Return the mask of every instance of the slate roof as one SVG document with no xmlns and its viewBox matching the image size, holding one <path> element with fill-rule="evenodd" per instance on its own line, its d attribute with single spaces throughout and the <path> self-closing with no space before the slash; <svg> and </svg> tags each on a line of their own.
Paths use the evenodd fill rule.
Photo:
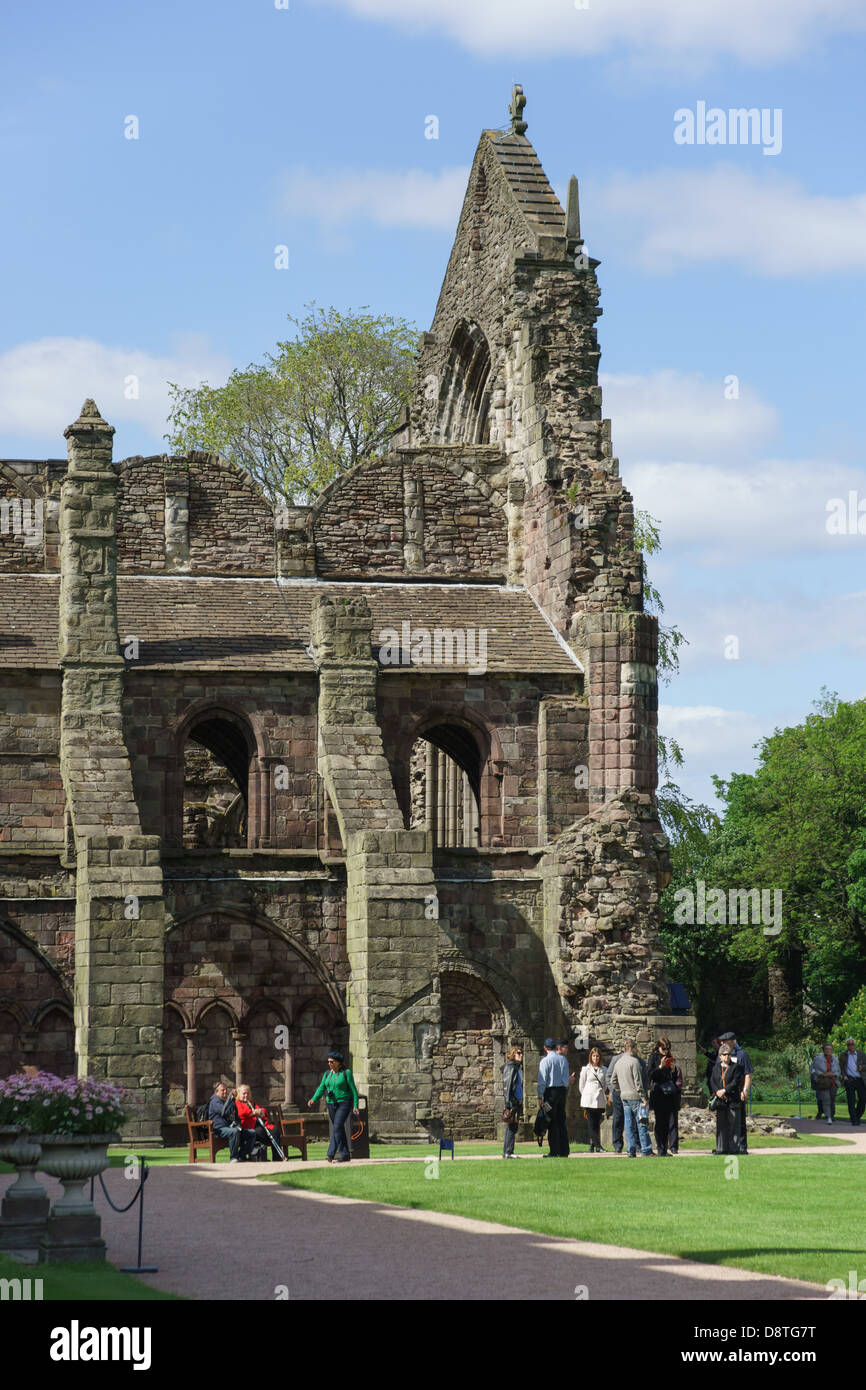
<svg viewBox="0 0 866 1390">
<path fill-rule="evenodd" d="M 119 636 L 138 636 L 141 650 L 134 669 L 241 670 L 314 671 L 314 664 L 304 649 L 309 642 L 310 611 L 314 594 L 366 596 L 373 612 L 373 638 L 378 641 L 383 628 L 400 628 L 404 620 L 416 628 L 486 629 L 488 671 L 571 674 L 581 671 L 526 592 L 497 586 L 296 582 L 277 586 L 272 580 L 120 576 L 117 581 Z M 57 669 L 59 575 L 0 575 L 0 667 Z M 415 667 L 441 673 L 443 666 Z M 465 669 L 455 664 L 448 671 Z"/>
<path fill-rule="evenodd" d="M 523 214 L 538 234 L 565 237 L 565 213 L 549 182 L 533 146 L 525 136 L 489 132 L 494 152 L 508 182 L 510 188 Z"/>
</svg>

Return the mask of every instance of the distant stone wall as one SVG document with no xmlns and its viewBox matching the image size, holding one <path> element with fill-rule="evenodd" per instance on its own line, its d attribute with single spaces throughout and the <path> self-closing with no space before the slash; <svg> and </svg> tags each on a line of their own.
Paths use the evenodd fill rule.
<svg viewBox="0 0 866 1390">
<path fill-rule="evenodd" d="M 70 993 L 26 935 L 7 924 L 0 918 L 0 978 L 3 982 L 3 993 L 0 999 L 0 1076 L 19 1069 L 22 1064 L 37 1066 L 62 1075 L 74 1070 L 74 1032 Z"/>
<path fill-rule="evenodd" d="M 504 513 L 479 474 L 499 455 L 492 450 L 438 455 L 429 451 L 400 451 L 381 461 L 368 460 L 336 481 L 313 509 L 312 521 L 317 573 L 323 577 L 394 575 L 405 573 L 447 578 L 504 579 L 507 566 L 507 528 Z"/>
<path fill-rule="evenodd" d="M 43 465 L 22 461 L 0 463 L 0 572 L 37 572 L 44 569 L 46 509 L 43 492 L 43 480 L 38 471 Z"/>
<path fill-rule="evenodd" d="M 139 574 L 163 570 L 165 566 L 164 476 L 166 459 L 161 455 L 144 458 L 136 456 L 125 460 L 118 465 L 119 479 L 117 493 L 117 562 L 119 571 Z"/>
<path fill-rule="evenodd" d="M 0 712 L 0 845 L 59 846 L 63 844 L 66 802 L 59 765 L 60 675 L 54 673 L 39 675 L 22 672 L 6 671 L 3 678 L 4 690 L 3 708 Z"/>
<path fill-rule="evenodd" d="M 191 573 L 270 575 L 274 573 L 274 514 L 257 485 L 237 468 L 209 455 L 192 453 L 189 457 L 189 552 Z"/>
</svg>

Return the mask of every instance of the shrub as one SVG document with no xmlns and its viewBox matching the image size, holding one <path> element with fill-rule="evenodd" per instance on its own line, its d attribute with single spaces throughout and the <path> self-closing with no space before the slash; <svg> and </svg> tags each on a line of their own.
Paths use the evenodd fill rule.
<svg viewBox="0 0 866 1390">
<path fill-rule="evenodd" d="M 850 1036 L 856 1040 L 858 1048 L 866 1048 L 866 985 L 864 985 L 848 1004 L 834 1028 L 831 1035 L 834 1050 L 838 1056 L 845 1051 L 845 1039 Z"/>
</svg>

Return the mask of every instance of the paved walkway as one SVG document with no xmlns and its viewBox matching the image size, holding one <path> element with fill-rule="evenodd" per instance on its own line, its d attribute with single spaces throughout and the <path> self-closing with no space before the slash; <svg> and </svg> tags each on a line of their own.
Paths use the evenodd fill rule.
<svg viewBox="0 0 866 1390">
<path fill-rule="evenodd" d="M 272 1300 L 280 1294 L 294 1300 L 353 1299 L 570 1300 L 584 1287 L 590 1299 L 716 1300 L 726 1294 L 755 1301 L 827 1299 L 825 1287 L 627 1248 L 545 1236 L 515 1228 L 453 1216 L 288 1189 L 255 1181 L 262 1172 L 275 1172 L 274 1164 L 198 1165 L 152 1167 L 146 1190 L 144 1262 L 158 1264 L 159 1274 L 141 1277 L 158 1288 L 202 1300 Z M 119 1266 L 136 1264 L 137 1214 L 116 1215 L 96 1188 L 110 1259 Z M 806 1147 L 796 1152 L 866 1153 L 866 1137 L 840 1125 L 840 1137 L 856 1137 L 856 1146 Z M 106 1184 L 117 1204 L 128 1202 L 130 1189 L 118 1168 L 106 1173 Z M 795 1123 L 807 1134 L 831 1129 L 805 1121 Z M 279 1166 L 280 1171 L 326 1165 L 295 1162 Z M 574 1160 L 591 1164 L 607 1157 L 584 1154 Z M 54 1196 L 60 1185 L 43 1175 L 42 1181 Z M 784 1155 L 784 1150 L 755 1150 L 755 1156 Z M 369 1162 L 406 1162 L 402 1159 L 376 1159 Z M 13 1179 L 0 1177 L 0 1191 Z M 473 1161 L 502 1162 L 480 1156 Z"/>
</svg>

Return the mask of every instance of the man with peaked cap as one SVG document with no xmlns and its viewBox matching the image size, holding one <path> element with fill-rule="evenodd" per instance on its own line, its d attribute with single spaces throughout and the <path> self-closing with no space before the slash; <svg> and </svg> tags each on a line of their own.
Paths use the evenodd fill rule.
<svg viewBox="0 0 866 1390">
<path fill-rule="evenodd" d="M 753 1068 L 749 1054 L 737 1043 L 735 1033 L 729 1031 L 720 1035 L 720 1042 L 729 1042 L 731 1049 L 731 1059 L 742 1066 L 744 1075 L 743 1086 L 740 1097 L 742 1104 L 740 1115 L 740 1154 L 748 1153 L 747 1142 L 746 1117 L 747 1113 L 747 1098 L 751 1087 Z"/>
</svg>

